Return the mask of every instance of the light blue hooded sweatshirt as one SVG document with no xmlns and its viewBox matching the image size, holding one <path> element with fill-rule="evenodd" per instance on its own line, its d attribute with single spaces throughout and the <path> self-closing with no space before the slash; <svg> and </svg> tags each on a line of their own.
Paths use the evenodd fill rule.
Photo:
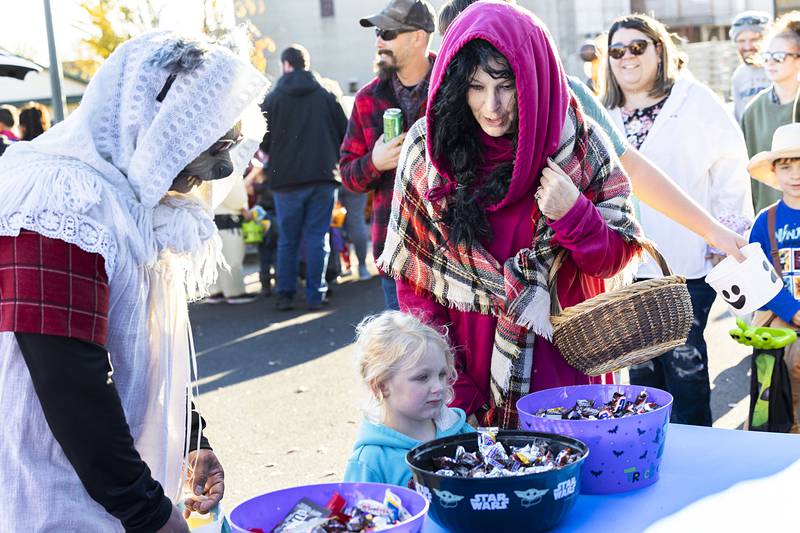
<svg viewBox="0 0 800 533">
<path fill-rule="evenodd" d="M 405 462 L 405 457 L 408 451 L 423 443 L 382 424 L 375 424 L 365 419 L 361 424 L 353 452 L 349 458 L 344 476 L 345 482 L 376 482 L 407 486 L 412 476 L 411 472 Z M 457 408 L 445 408 L 442 416 L 436 420 L 436 439 L 475 431 L 466 421 L 465 411 Z"/>
</svg>

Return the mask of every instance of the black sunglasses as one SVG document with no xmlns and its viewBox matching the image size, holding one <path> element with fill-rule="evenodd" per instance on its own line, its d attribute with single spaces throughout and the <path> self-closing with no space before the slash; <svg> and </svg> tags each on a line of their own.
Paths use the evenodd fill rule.
<svg viewBox="0 0 800 533">
<path fill-rule="evenodd" d="M 745 17 L 735 20 L 732 26 L 741 26 L 764 25 L 769 22 L 769 18 L 762 16 L 753 17 L 749 16 Z"/>
<path fill-rule="evenodd" d="M 626 50 L 629 50 L 633 56 L 639 56 L 645 53 L 650 43 L 650 41 L 642 39 L 634 39 L 629 44 L 625 45 L 618 43 L 609 46 L 608 51 L 610 57 L 616 60 L 622 59 L 624 57 Z"/>
<path fill-rule="evenodd" d="M 787 57 L 800 57 L 800 54 L 781 51 L 775 52 L 767 52 L 769 51 L 761 53 L 761 58 L 765 63 L 772 60 L 779 64 L 784 62 Z"/>
<path fill-rule="evenodd" d="M 399 34 L 404 33 L 410 32 L 416 30 L 383 30 L 376 27 L 375 30 L 376 36 L 380 38 L 384 41 L 390 41 L 395 39 Z"/>
</svg>

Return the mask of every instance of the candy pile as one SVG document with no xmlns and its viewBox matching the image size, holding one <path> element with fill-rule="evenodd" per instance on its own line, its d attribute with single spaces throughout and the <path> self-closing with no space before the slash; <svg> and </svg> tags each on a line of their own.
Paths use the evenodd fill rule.
<svg viewBox="0 0 800 533">
<path fill-rule="evenodd" d="M 541 439 L 535 439 L 523 447 L 509 446 L 508 451 L 503 444 L 497 441 L 497 428 L 478 432 L 478 443 L 479 451 L 475 453 L 466 451 L 463 446 L 458 446 L 454 458 L 446 456 L 433 458 L 434 465 L 439 469 L 434 473 L 446 476 L 476 478 L 490 478 L 523 475 L 548 471 L 565 466 L 578 460 L 580 455 L 573 449 L 565 447 L 555 454 L 548 441 Z"/>
<path fill-rule="evenodd" d="M 599 420 L 613 418 L 622 418 L 642 414 L 656 410 L 661 406 L 653 402 L 647 402 L 647 392 L 643 390 L 634 401 L 628 401 L 623 393 L 615 392 L 611 401 L 596 409 L 593 400 L 578 400 L 572 408 L 557 407 L 548 409 L 541 409 L 533 414 L 535 416 L 552 419 L 581 420 Z"/>
<path fill-rule="evenodd" d="M 324 508 L 305 498 L 301 499 L 274 529 L 270 533 L 319 533 L 342 532 L 368 532 L 385 530 L 411 518 L 410 514 L 403 506 L 399 497 L 387 488 L 383 502 L 370 499 L 361 499 L 354 505 L 349 505 L 346 499 L 336 491 Z M 267 533 L 262 528 L 248 528 L 251 533 Z"/>
</svg>

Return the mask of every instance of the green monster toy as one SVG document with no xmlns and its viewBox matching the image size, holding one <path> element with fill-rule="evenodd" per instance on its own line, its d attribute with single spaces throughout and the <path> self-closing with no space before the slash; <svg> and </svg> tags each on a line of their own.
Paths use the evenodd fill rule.
<svg viewBox="0 0 800 533">
<path fill-rule="evenodd" d="M 797 334 L 793 329 L 787 328 L 759 327 L 752 327 L 738 317 L 736 321 L 738 329 L 733 329 L 729 331 L 729 335 L 738 343 L 746 346 L 751 346 L 760 350 L 771 350 L 783 348 L 797 340 Z"/>
<path fill-rule="evenodd" d="M 245 244 L 259 244 L 263 241 L 265 229 L 262 223 L 253 220 L 242 222 L 242 232 Z"/>
<path fill-rule="evenodd" d="M 730 336 L 740 344 L 754 348 L 752 365 L 751 402 L 751 410 L 749 420 L 749 426 L 752 430 L 763 431 L 770 431 L 771 403 L 773 399 L 779 406 L 781 393 L 780 376 L 777 365 L 783 360 L 783 348 L 796 341 L 798 335 L 792 328 L 751 327 L 741 319 L 736 319 L 738 329 L 729 330 Z M 778 375 L 778 390 L 774 391 L 773 386 Z M 791 401 L 789 392 L 789 406 Z"/>
<path fill-rule="evenodd" d="M 263 242 L 264 234 L 270 229 L 271 221 L 267 218 L 265 210 L 260 206 L 255 206 L 251 211 L 252 219 L 242 223 L 242 235 L 246 244 L 250 244 L 257 245 Z"/>
</svg>

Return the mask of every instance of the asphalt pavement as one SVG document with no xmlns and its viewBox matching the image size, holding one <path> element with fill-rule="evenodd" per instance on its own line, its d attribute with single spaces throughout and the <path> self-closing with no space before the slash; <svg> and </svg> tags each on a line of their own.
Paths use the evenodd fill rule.
<svg viewBox="0 0 800 533">
<path fill-rule="evenodd" d="M 342 477 L 360 419 L 359 404 L 363 397 L 357 381 L 352 348 L 355 326 L 364 316 L 382 311 L 383 298 L 378 278 L 362 281 L 346 279 L 333 287 L 330 304 L 317 311 L 306 311 L 301 297 L 294 311 L 276 311 L 274 296 L 243 305 L 197 303 L 190 306 L 199 370 L 197 405 L 208 422 L 207 434 L 226 471 L 226 495 L 224 503 L 228 510 L 247 498 L 266 492 L 295 485 L 338 481 Z M 746 416 L 749 388 L 747 350 L 730 339 L 726 332 L 735 326 L 732 316 L 718 300 L 712 310 L 706 337 L 709 347 L 714 427 L 740 428 Z M 246 277 L 249 292 L 261 289 L 255 273 Z"/>
</svg>

